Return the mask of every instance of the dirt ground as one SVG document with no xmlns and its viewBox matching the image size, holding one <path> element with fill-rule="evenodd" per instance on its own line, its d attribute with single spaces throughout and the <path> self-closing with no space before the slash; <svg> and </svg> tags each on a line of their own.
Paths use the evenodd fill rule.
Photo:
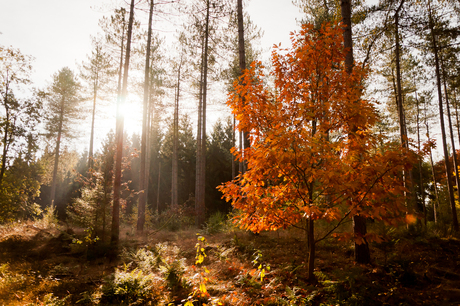
<svg viewBox="0 0 460 306">
<path fill-rule="evenodd" d="M 307 254 L 302 235 L 293 231 L 279 231 L 257 235 L 240 231 L 229 231 L 212 235 L 203 234 L 204 240 L 199 241 L 196 230 L 149 232 L 141 238 L 130 235 L 130 230 L 122 230 L 119 252 L 122 256 L 113 257 L 109 244 L 99 241 L 92 247 L 85 243 L 83 230 L 59 228 L 40 228 L 31 223 L 0 229 L 0 305 L 169 305 L 184 305 L 188 301 L 194 305 L 460 305 L 460 241 L 453 238 L 432 238 L 404 236 L 385 243 L 371 245 L 373 264 L 367 266 L 357 265 L 353 262 L 353 250 L 350 243 L 340 243 L 333 239 L 318 243 L 315 274 L 318 282 L 308 283 L 306 265 Z M 135 292 L 140 296 L 129 299 L 107 299 L 107 285 L 114 274 L 124 271 L 133 277 L 141 275 L 142 261 L 134 263 L 126 260 L 140 249 L 158 254 L 158 269 L 151 269 L 148 276 L 153 285 L 148 292 Z M 204 255 L 202 264 L 196 264 L 199 253 Z M 197 253 L 197 241 L 200 245 Z"/>
</svg>

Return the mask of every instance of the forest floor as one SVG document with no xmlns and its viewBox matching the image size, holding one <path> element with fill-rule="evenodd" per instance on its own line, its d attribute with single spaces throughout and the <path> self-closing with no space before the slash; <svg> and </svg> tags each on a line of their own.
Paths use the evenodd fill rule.
<svg viewBox="0 0 460 306">
<path fill-rule="evenodd" d="M 229 231 L 212 235 L 201 235 L 206 238 L 199 241 L 195 230 L 150 232 L 141 239 L 129 234 L 129 230 L 122 231 L 120 255 L 111 259 L 106 256 L 110 251 L 107 245 L 99 241 L 92 247 L 85 244 L 83 231 L 60 228 L 41 228 L 33 223 L 24 223 L 13 226 L 0 228 L 0 305 L 232 305 L 460 305 L 460 240 L 453 238 L 444 238 L 403 235 L 385 243 L 371 245 L 373 262 L 370 266 L 353 264 L 353 249 L 350 243 L 327 240 L 318 244 L 315 274 L 319 282 L 312 284 L 307 281 L 306 253 L 302 236 L 294 231 L 280 231 L 256 235 L 240 231 Z M 205 255 L 202 264 L 196 264 L 197 255 Z M 198 241 L 200 245 L 197 253 L 196 246 Z"/>
</svg>

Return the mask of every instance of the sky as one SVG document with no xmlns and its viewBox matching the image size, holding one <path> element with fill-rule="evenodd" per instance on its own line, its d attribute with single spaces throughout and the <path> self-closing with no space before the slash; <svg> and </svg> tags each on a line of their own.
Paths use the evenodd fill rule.
<svg viewBox="0 0 460 306">
<path fill-rule="evenodd" d="M 66 66 L 76 71 L 78 67 L 91 51 L 91 35 L 96 35 L 100 30 L 98 22 L 102 17 L 111 15 L 115 6 L 123 0 L 0 0 L 0 45 L 17 48 L 24 54 L 34 56 L 32 80 L 35 87 L 44 89 L 51 81 L 54 73 Z M 302 15 L 290 0 L 251 0 L 245 8 L 253 21 L 264 33 L 260 46 L 264 49 L 263 59 L 268 60 L 271 46 L 281 43 L 285 47 L 289 45 L 289 33 L 299 28 L 295 19 L 300 19 Z M 141 127 L 139 122 L 129 123 L 125 125 L 134 129 Z M 160 32 L 160 35 L 173 34 L 174 29 L 167 29 Z M 104 135 L 99 137 L 99 142 Z"/>
</svg>

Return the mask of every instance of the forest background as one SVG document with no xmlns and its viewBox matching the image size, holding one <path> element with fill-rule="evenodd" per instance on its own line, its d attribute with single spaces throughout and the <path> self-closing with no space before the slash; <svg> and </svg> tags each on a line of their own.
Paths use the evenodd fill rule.
<svg viewBox="0 0 460 306">
<path fill-rule="evenodd" d="M 164 220 L 173 229 L 188 227 L 207 228 L 212 220 L 229 218 L 242 228 L 257 232 L 292 227 L 306 231 L 308 250 L 308 280 L 314 282 L 315 244 L 332 235 L 353 242 L 356 263 L 370 263 L 370 242 L 381 243 L 388 230 L 406 224 L 411 229 L 445 235 L 458 233 L 458 210 L 460 194 L 456 149 L 460 144 L 458 59 L 459 7 L 455 1 L 382 1 L 378 3 L 293 1 L 302 14 L 297 23 L 306 25 L 300 31 L 305 38 L 291 34 L 292 48 L 275 47 L 270 61 L 264 57 L 260 42 L 262 34 L 245 8 L 243 15 L 231 1 L 176 1 L 104 3 L 105 15 L 99 20 L 100 32 L 91 37 L 91 49 L 85 59 L 73 69 L 60 67 L 45 86 L 32 87 L 33 58 L 14 46 L 1 46 L 2 152 L 0 179 L 0 220 L 4 224 L 47 216 L 55 210 L 60 221 L 87 229 L 87 244 L 110 241 L 113 250 L 117 250 L 121 226 L 139 234 L 162 226 Z M 128 117 L 136 117 L 135 109 L 143 110 L 137 113 L 142 130 L 130 131 Z M 317 221 L 326 221 L 324 239 L 313 231 Z M 309 92 L 299 96 L 306 113 L 295 112 L 300 102 L 291 97 L 304 90 L 307 85 Z M 383 229 L 367 231 L 367 224 L 382 223 Z M 155 28 L 153 21 L 167 28 L 168 36 Z M 106 117 L 117 109 L 116 121 Z M 351 229 L 342 225 L 353 220 Z M 298 163 L 297 153 L 302 154 L 302 163 Z"/>
</svg>

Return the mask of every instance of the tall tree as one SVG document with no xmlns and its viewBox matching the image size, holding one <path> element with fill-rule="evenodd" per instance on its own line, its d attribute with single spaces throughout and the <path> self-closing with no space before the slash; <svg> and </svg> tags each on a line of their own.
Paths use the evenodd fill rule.
<svg viewBox="0 0 460 306">
<path fill-rule="evenodd" d="M 242 0 L 237 0 L 237 9 L 238 31 L 238 39 L 239 61 L 239 66 L 240 76 L 242 76 L 246 67 L 245 41 L 244 28 L 244 24 L 243 5 Z M 244 149 L 249 148 L 250 144 L 249 135 L 249 131 L 245 130 L 247 131 L 242 131 L 244 140 L 243 145 L 244 145 Z M 243 163 L 243 172 L 245 171 L 245 167 Z M 245 102 L 243 99 L 243 105 Z"/>
<path fill-rule="evenodd" d="M 147 154 L 148 124 L 149 93 L 150 61 L 152 30 L 152 23 L 154 4 L 154 0 L 150 0 L 149 18 L 145 64 L 144 85 L 143 110 L 142 126 L 141 151 L 140 169 L 139 190 L 140 192 L 139 197 L 138 212 L 137 231 L 140 235 L 143 231 L 145 221 L 146 199 L 146 193 L 148 182 L 146 175 Z"/>
<path fill-rule="evenodd" d="M 119 232 L 120 220 L 119 216 L 120 208 L 120 197 L 122 166 L 123 144 L 124 116 L 121 112 L 126 101 L 127 93 L 129 66 L 131 46 L 131 42 L 134 16 L 134 0 L 131 0 L 127 34 L 127 39 L 126 52 L 124 64 L 122 89 L 121 93 L 118 97 L 117 106 L 116 135 L 116 149 L 115 172 L 113 198 L 112 229 L 111 234 L 111 244 L 117 246 L 119 239 Z"/>
<path fill-rule="evenodd" d="M 452 185 L 452 173 L 449 160 L 449 155 L 447 145 L 444 117 L 442 90 L 441 87 L 442 86 L 439 54 L 439 49 L 437 40 L 437 36 L 435 32 L 435 24 L 434 19 L 433 12 L 430 0 L 428 0 L 428 4 L 427 8 L 428 12 L 429 26 L 430 38 L 431 50 L 434 57 L 436 80 L 439 107 L 439 111 L 443 149 L 445 163 L 445 167 L 447 179 L 447 183 L 450 203 L 452 215 L 452 223 L 454 231 L 458 232 L 459 230 L 458 217 L 457 217 L 453 186 Z"/>
<path fill-rule="evenodd" d="M 0 103 L 3 109 L 3 115 L 0 122 L 2 151 L 0 174 L 0 187 L 8 164 L 10 151 L 14 144 L 26 139 L 31 127 L 38 124 L 39 118 L 39 112 L 41 105 L 41 93 L 36 93 L 34 98 L 18 99 L 13 92 L 21 90 L 21 87 L 30 83 L 30 78 L 32 57 L 24 55 L 17 49 L 0 46 Z"/>
<path fill-rule="evenodd" d="M 292 49 L 272 53 L 274 88 L 267 88 L 259 63 L 254 63 L 244 76 L 244 83 L 236 85 L 235 92 L 230 95 L 228 104 L 241 120 L 238 128 L 251 130 L 251 145 L 247 151 L 248 170 L 234 181 L 226 183 L 220 188 L 229 202 L 242 213 L 237 218 L 238 226 L 257 232 L 301 224 L 309 239 L 308 278 L 314 282 L 315 243 L 323 238 L 316 239 L 314 231 L 314 221 L 321 219 L 338 221 L 330 230 L 329 234 L 349 216 L 371 217 L 388 223 L 405 218 L 404 200 L 401 196 L 403 188 L 396 174 L 409 162 L 408 155 L 399 147 L 387 146 L 386 150 L 376 150 L 381 137 L 370 130 L 377 123 L 378 117 L 373 105 L 362 98 L 365 71 L 358 66 L 348 73 L 344 64 L 349 51 L 343 44 L 343 28 L 336 24 L 324 24 L 319 31 L 311 25 L 306 25 L 293 39 Z M 372 239 L 372 235 L 351 236 L 359 246 Z M 247 104 L 243 105 L 240 95 L 245 95 Z M 241 152 L 236 153 L 241 159 Z"/>
<path fill-rule="evenodd" d="M 96 108 L 97 102 L 101 95 L 101 90 L 104 90 L 110 79 L 109 79 L 111 63 L 110 58 L 106 52 L 104 52 L 102 39 L 94 37 L 92 37 L 92 45 L 93 49 L 86 63 L 83 62 L 81 74 L 82 79 L 88 83 L 88 90 L 91 94 L 92 102 L 91 129 L 88 157 L 88 167 L 89 169 L 93 167 L 94 142 L 95 130 Z"/>
<path fill-rule="evenodd" d="M 59 164 L 60 148 L 62 138 L 73 136 L 71 124 L 81 116 L 79 106 L 81 100 L 79 95 L 80 93 L 80 85 L 72 71 L 68 68 L 64 67 L 53 76 L 53 82 L 49 88 L 47 97 L 48 105 L 47 104 L 49 116 L 46 123 L 46 129 L 48 133 L 48 137 L 55 138 L 55 144 L 53 174 L 51 189 L 51 199 L 50 204 L 55 205 L 54 200 L 55 202 L 58 168 Z"/>
<path fill-rule="evenodd" d="M 343 37 L 344 46 L 347 51 L 345 58 L 345 69 L 348 74 L 352 74 L 354 65 L 353 54 L 352 26 L 351 19 L 351 0 L 341 0 L 341 10 L 342 22 L 344 26 Z M 359 214 L 355 214 L 353 217 L 353 230 L 356 237 L 361 239 L 355 239 L 355 261 L 359 263 L 370 263 L 370 254 L 368 242 L 366 241 L 365 237 L 367 233 L 366 221 L 365 217 Z M 355 138 L 360 137 L 356 135 L 357 126 L 351 128 L 349 136 L 351 138 Z"/>
<path fill-rule="evenodd" d="M 172 168 L 172 184 L 171 193 L 172 191 L 171 200 L 171 205 L 174 207 L 178 205 L 178 162 L 179 128 L 179 106 L 180 98 L 181 90 L 180 92 L 181 79 L 181 75 L 183 63 L 183 54 L 181 54 L 179 61 L 176 65 L 177 65 L 177 78 L 176 85 L 174 106 L 173 123 L 173 145 Z"/>
</svg>

